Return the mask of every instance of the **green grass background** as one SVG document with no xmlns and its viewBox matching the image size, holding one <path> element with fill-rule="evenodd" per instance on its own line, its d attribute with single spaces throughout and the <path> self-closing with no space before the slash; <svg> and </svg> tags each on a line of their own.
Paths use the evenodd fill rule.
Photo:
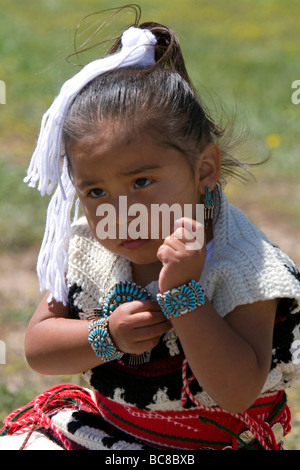
<svg viewBox="0 0 300 470">
<path fill-rule="evenodd" d="M 300 79 L 299 0 L 225 0 L 146 0 L 139 3 L 142 8 L 142 21 L 162 22 L 174 29 L 180 40 L 188 69 L 196 87 L 217 118 L 224 110 L 229 114 L 236 114 L 236 122 L 241 128 L 245 122 L 249 128 L 252 158 L 259 160 L 272 150 L 272 158 L 267 164 L 254 170 L 261 188 L 265 181 L 272 190 L 258 203 L 276 216 L 288 215 L 291 227 L 300 228 L 299 190 L 299 128 L 300 106 L 292 103 L 292 81 Z M 85 15 L 110 7 L 125 5 L 127 1 L 81 0 L 0 0 L 0 79 L 6 83 L 6 105 L 0 105 L 0 264 L 2 255 L 29 252 L 39 246 L 43 231 L 48 198 L 41 199 L 37 191 L 28 188 L 22 181 L 37 139 L 41 117 L 59 91 L 63 82 L 77 71 L 78 67 L 65 62 L 64 58 L 72 52 L 75 27 Z M 39 379 L 38 385 L 27 370 L 23 359 L 17 355 L 10 364 L 0 366 L 0 419 L 17 406 L 22 404 L 47 383 Z M 24 300 L 23 306 L 0 305 L 0 339 L 5 340 L 4 334 L 12 333 L 14 328 L 23 331 L 35 307 Z M 118 16 L 103 34 L 114 34 L 133 21 L 133 13 Z M 100 15 L 84 20 L 78 38 L 83 41 L 105 17 Z M 298 198 L 278 200 L 275 189 L 282 184 L 295 190 Z M 16 390 L 9 386 L 8 375 L 23 372 L 25 379 Z M 82 58 L 85 62 L 96 58 L 104 51 L 99 47 Z"/>
</svg>

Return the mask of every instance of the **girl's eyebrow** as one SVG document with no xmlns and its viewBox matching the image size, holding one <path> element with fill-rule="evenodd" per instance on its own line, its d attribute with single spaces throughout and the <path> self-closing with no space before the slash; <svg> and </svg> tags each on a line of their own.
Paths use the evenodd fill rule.
<svg viewBox="0 0 300 470">
<path fill-rule="evenodd" d="M 130 176 L 135 174 L 139 174 L 144 172 L 161 168 L 161 165 L 157 164 L 146 164 L 141 166 L 135 167 L 124 171 L 123 170 L 121 174 L 126 176 Z M 96 181 L 89 180 L 91 181 L 86 180 L 88 181 L 83 181 L 78 184 L 78 188 L 81 190 L 85 190 L 86 188 L 99 186 L 99 183 L 101 186 L 101 181 Z"/>
<path fill-rule="evenodd" d="M 77 186 L 80 191 L 84 191 L 86 188 L 97 187 L 99 186 L 99 182 L 93 181 L 81 181 Z"/>
<path fill-rule="evenodd" d="M 154 170 L 157 169 L 161 168 L 161 165 L 157 164 L 145 164 L 145 165 L 134 167 L 130 169 L 129 167 L 129 169 L 122 172 L 123 175 L 132 175 L 145 172 L 146 171 Z"/>
</svg>

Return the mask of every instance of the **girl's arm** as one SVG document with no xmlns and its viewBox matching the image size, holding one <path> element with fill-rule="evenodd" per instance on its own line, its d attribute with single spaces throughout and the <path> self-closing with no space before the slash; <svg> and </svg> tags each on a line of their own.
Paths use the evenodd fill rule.
<svg viewBox="0 0 300 470">
<path fill-rule="evenodd" d="M 25 355 L 30 366 L 39 373 L 53 375 L 59 375 L 80 373 L 89 368 L 101 364 L 101 360 L 95 356 L 88 342 L 88 331 L 89 321 L 80 321 L 69 318 L 68 306 L 66 306 L 53 300 L 49 305 L 47 300 L 49 292 L 41 301 L 27 328 L 25 339 Z"/>
<path fill-rule="evenodd" d="M 47 299 L 49 295 L 48 293 L 41 302 L 27 328 L 25 340 L 25 352 L 29 365 L 35 370 L 43 374 L 56 375 L 68 375 L 80 373 L 102 364 L 104 362 L 96 356 L 88 341 L 88 327 L 91 321 L 70 319 L 68 307 L 54 301 L 48 304 Z M 119 349 L 125 353 L 139 354 L 154 347 L 158 343 L 160 336 L 170 328 L 170 323 L 163 316 L 156 303 L 149 301 L 134 301 L 122 305 L 116 309 L 110 317 L 109 328 L 114 341 Z"/>
<path fill-rule="evenodd" d="M 238 307 L 223 319 L 218 314 L 206 297 L 205 304 L 194 311 L 172 320 L 173 325 L 179 337 L 188 362 L 196 378 L 203 388 L 215 401 L 219 406 L 231 412 L 240 412 L 250 407 L 259 395 L 266 380 L 270 368 L 271 358 L 273 330 L 277 302 L 272 300 L 259 302 Z"/>
<path fill-rule="evenodd" d="M 184 350 L 186 357 L 195 377 L 203 388 L 219 406 L 231 412 L 240 412 L 251 406 L 260 393 L 268 374 L 271 361 L 273 330 L 277 304 L 276 300 L 256 302 L 250 305 L 239 306 L 223 319 L 218 314 L 206 297 L 205 304 L 193 311 L 171 320 Z M 188 240 L 185 229 L 181 227 L 168 237 L 158 251 L 158 256 L 163 266 L 160 273 L 159 282 L 160 292 L 165 292 L 186 283 L 192 279 L 196 280 L 200 278 L 206 256 L 206 245 L 196 250 L 188 250 L 186 244 Z M 193 232 L 197 223 L 193 221 Z"/>
</svg>

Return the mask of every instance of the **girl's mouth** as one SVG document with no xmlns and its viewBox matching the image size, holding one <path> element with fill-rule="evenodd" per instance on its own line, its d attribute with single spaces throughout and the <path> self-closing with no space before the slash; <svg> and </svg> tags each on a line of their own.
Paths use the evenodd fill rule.
<svg viewBox="0 0 300 470">
<path fill-rule="evenodd" d="M 137 249 L 141 247 L 149 241 L 149 239 L 144 239 L 138 238 L 140 239 L 133 239 L 129 238 L 123 242 L 122 243 L 122 247 L 124 247 L 126 249 Z"/>
</svg>

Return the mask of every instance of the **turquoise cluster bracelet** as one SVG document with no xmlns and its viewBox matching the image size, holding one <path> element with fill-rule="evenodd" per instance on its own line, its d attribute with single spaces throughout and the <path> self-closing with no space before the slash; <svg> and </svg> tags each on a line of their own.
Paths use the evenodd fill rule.
<svg viewBox="0 0 300 470">
<path fill-rule="evenodd" d="M 204 291 L 196 281 L 192 280 L 187 284 L 172 289 L 166 292 L 157 294 L 157 300 L 160 307 L 167 319 L 178 317 L 186 314 L 194 310 L 205 303 L 205 296 Z"/>
<path fill-rule="evenodd" d="M 133 282 L 123 281 L 116 284 L 107 296 L 102 306 L 85 310 L 87 318 L 103 317 L 107 317 L 119 306 L 124 303 L 129 302 L 135 300 L 147 300 L 151 299 L 150 294 L 145 289 Z"/>
<path fill-rule="evenodd" d="M 109 332 L 108 323 L 110 314 L 119 306 L 123 303 L 135 300 L 147 300 L 151 299 L 150 294 L 143 288 L 131 282 L 120 282 L 110 291 L 102 306 L 95 308 L 86 310 L 87 318 L 95 318 L 89 326 L 88 340 L 95 354 L 105 362 L 119 359 L 124 355 L 115 346 Z M 197 282 L 193 280 L 188 283 L 161 294 L 157 294 L 157 301 L 163 313 L 167 319 L 178 317 L 194 310 L 199 306 L 203 305 L 205 301 L 205 295 L 203 290 Z M 143 355 L 138 356 L 133 355 L 135 359 Z"/>
<path fill-rule="evenodd" d="M 111 313 L 121 304 L 135 300 L 147 300 L 151 299 L 150 294 L 143 288 L 132 282 L 125 281 L 117 284 L 114 287 L 109 293 L 102 306 L 86 310 L 86 315 L 87 319 L 97 318 L 89 325 L 89 331 L 88 340 L 92 348 L 96 355 L 106 362 L 119 359 L 123 356 L 123 353 L 117 350 L 110 336 L 108 326 L 108 320 Z"/>
<path fill-rule="evenodd" d="M 117 350 L 110 336 L 108 328 L 108 317 L 103 317 L 95 320 L 89 325 L 89 331 L 88 340 L 95 354 L 106 362 L 119 359 L 123 356 L 123 353 Z"/>
</svg>

